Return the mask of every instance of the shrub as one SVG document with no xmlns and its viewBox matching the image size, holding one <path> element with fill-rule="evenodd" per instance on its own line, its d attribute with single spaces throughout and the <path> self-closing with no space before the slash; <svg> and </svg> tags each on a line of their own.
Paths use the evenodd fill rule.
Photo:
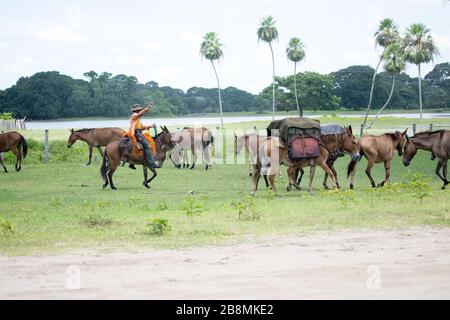
<svg viewBox="0 0 450 320">
<path fill-rule="evenodd" d="M 89 217 L 83 218 L 81 219 L 81 223 L 91 228 L 98 227 L 105 227 L 110 225 L 114 222 L 111 218 L 98 213 L 91 213 L 87 216 Z"/>
<path fill-rule="evenodd" d="M 147 226 L 149 234 L 154 235 L 161 235 L 171 230 L 171 227 L 167 219 L 159 218 L 154 218 L 147 223 Z"/>
<path fill-rule="evenodd" d="M 13 234 L 14 232 L 14 227 L 11 222 L 1 216 L 0 217 L 0 230 L 3 236 L 5 236 L 9 234 Z"/>
<path fill-rule="evenodd" d="M 255 207 L 254 198 L 249 196 L 237 202 L 234 202 L 230 205 L 237 211 L 238 215 L 238 220 L 250 220 L 252 221 L 257 220 L 261 217 L 260 216 L 259 212 L 257 212 Z"/>
<path fill-rule="evenodd" d="M 200 216 L 200 214 L 203 210 L 203 208 L 202 203 L 198 202 L 194 195 L 190 195 L 186 197 L 185 197 L 182 202 L 180 206 L 180 208 L 184 213 L 186 216 L 190 218 L 192 224 L 194 216 Z"/>
</svg>

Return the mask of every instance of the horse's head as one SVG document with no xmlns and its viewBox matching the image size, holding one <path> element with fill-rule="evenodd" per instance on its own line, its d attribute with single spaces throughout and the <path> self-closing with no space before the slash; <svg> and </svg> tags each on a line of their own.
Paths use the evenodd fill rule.
<svg viewBox="0 0 450 320">
<path fill-rule="evenodd" d="M 397 144 L 396 147 L 399 156 L 402 156 L 405 145 L 407 141 L 406 136 L 407 138 L 407 130 L 409 129 L 405 129 L 405 131 L 401 132 L 397 131 L 394 133 Z"/>
<path fill-rule="evenodd" d="M 70 135 L 68 139 L 67 146 L 69 148 L 71 148 L 74 143 L 78 140 L 77 132 L 72 129 L 71 129 L 69 130 L 71 134 Z"/>
<path fill-rule="evenodd" d="M 348 127 L 344 127 L 345 133 L 341 136 L 343 136 L 343 147 L 344 151 L 345 151 L 351 155 L 351 159 L 354 160 L 358 160 L 360 156 L 355 136 L 353 134 L 351 125 Z"/>
<path fill-rule="evenodd" d="M 406 134 L 405 136 L 406 142 L 404 146 L 403 159 L 403 165 L 405 166 L 409 166 L 410 163 L 414 157 L 417 152 L 417 148 L 416 146 L 410 139 Z"/>
<path fill-rule="evenodd" d="M 157 151 L 158 159 L 161 164 L 165 161 L 167 152 L 174 148 L 174 144 L 172 140 L 172 136 L 169 130 L 166 126 L 161 126 L 162 132 L 159 133 L 157 137 L 161 145 L 161 146 Z"/>
</svg>

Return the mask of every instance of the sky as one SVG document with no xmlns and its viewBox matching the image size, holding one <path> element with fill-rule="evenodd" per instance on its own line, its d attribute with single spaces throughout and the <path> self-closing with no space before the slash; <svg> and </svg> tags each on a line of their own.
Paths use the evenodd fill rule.
<svg viewBox="0 0 450 320">
<path fill-rule="evenodd" d="M 186 90 L 193 86 L 216 87 L 215 77 L 210 64 L 201 58 L 199 51 L 202 36 L 209 31 L 217 32 L 224 47 L 224 58 L 219 62 L 218 69 L 222 88 L 233 86 L 257 94 L 271 82 L 272 67 L 269 45 L 257 41 L 256 30 L 262 18 L 269 15 L 274 16 L 279 33 L 279 39 L 274 45 L 276 75 L 283 76 L 292 74 L 294 65 L 286 57 L 285 50 L 291 37 L 299 37 L 305 44 L 306 57 L 297 67 L 298 71 L 332 72 L 351 65 L 376 65 L 381 50 L 375 46 L 373 35 L 380 20 L 386 17 L 393 18 L 403 33 L 411 23 L 420 22 L 429 27 L 441 53 L 434 63 L 450 62 L 450 0 L 306 0 L 280 0 L 276 1 L 260 0 L 205 0 L 159 0 L 100 1 L 0 0 L 0 89 L 5 89 L 13 85 L 22 76 L 30 76 L 39 71 L 56 71 L 83 80 L 83 72 L 93 70 L 99 73 L 105 71 L 115 74 L 135 75 L 141 84 L 153 80 L 161 86 L 165 85 Z M 417 76 L 417 68 L 409 65 L 407 71 L 412 76 Z M 431 63 L 422 67 L 424 74 L 434 68 Z"/>
</svg>

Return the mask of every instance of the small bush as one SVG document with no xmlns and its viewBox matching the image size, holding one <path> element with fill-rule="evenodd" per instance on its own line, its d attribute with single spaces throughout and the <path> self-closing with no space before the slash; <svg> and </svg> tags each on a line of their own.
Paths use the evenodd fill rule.
<svg viewBox="0 0 450 320">
<path fill-rule="evenodd" d="M 238 220 L 244 220 L 251 221 L 258 220 L 260 219 L 260 215 L 257 211 L 255 207 L 254 198 L 252 197 L 247 197 L 242 200 L 237 202 L 234 202 L 230 205 L 237 211 L 238 215 Z"/>
<path fill-rule="evenodd" d="M 161 235 L 171 230 L 171 227 L 167 219 L 159 218 L 154 218 L 147 223 L 147 227 L 149 234 L 154 235 Z"/>
<path fill-rule="evenodd" d="M 6 236 L 14 233 L 14 227 L 11 222 L 1 216 L 0 217 L 0 230 L 3 236 Z"/>
<path fill-rule="evenodd" d="M 115 221 L 109 217 L 102 215 L 98 213 L 90 213 L 87 218 L 82 218 L 81 223 L 91 228 L 100 227 L 104 227 L 109 226 Z"/>
<path fill-rule="evenodd" d="M 197 201 L 197 200 L 194 195 L 189 195 L 184 198 L 180 206 L 180 208 L 184 213 L 186 216 L 190 218 L 192 224 L 194 216 L 200 216 L 200 214 L 203 210 L 203 206 L 201 202 Z"/>
</svg>

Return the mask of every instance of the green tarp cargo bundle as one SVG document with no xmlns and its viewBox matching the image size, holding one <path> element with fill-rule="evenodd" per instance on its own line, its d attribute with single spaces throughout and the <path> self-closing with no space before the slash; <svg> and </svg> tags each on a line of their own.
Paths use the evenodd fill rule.
<svg viewBox="0 0 450 320">
<path fill-rule="evenodd" d="M 278 136 L 286 145 L 288 149 L 288 154 L 291 161 L 296 161 L 300 160 L 317 158 L 320 154 L 320 148 L 319 143 L 321 130 L 319 121 L 306 118 L 292 117 L 279 120 L 272 121 L 267 128 L 267 132 L 268 136 Z"/>
</svg>

